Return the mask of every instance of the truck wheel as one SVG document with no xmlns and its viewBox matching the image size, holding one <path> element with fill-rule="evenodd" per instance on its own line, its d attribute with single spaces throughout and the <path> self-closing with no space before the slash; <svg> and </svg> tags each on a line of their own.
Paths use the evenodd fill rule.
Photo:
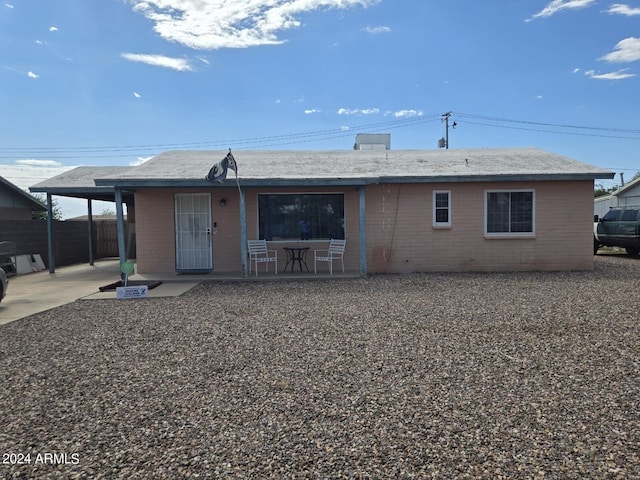
<svg viewBox="0 0 640 480">
<path fill-rule="evenodd" d="M 639 251 L 638 249 L 632 248 L 626 248 L 626 253 L 630 256 L 637 256 Z"/>
<path fill-rule="evenodd" d="M 594 255 L 596 255 L 600 246 L 597 240 L 594 237 Z"/>
</svg>

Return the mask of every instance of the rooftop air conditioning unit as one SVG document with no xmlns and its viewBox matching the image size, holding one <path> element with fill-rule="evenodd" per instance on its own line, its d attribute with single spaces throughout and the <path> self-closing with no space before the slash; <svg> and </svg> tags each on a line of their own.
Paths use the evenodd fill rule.
<svg viewBox="0 0 640 480">
<path fill-rule="evenodd" d="M 390 134 L 357 134 L 356 139 L 354 146 L 354 150 L 390 150 Z"/>
</svg>

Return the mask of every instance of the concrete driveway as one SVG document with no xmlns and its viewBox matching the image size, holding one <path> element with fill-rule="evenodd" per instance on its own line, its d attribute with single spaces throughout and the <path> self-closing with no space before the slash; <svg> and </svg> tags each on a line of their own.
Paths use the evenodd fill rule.
<svg viewBox="0 0 640 480">
<path fill-rule="evenodd" d="M 100 292 L 99 287 L 118 281 L 120 277 L 119 261 L 115 259 L 99 260 L 92 266 L 85 264 L 57 268 L 55 273 L 51 274 L 47 271 L 14 276 L 10 278 L 6 297 L 0 303 L 0 325 L 4 324 L 81 299 L 116 299 L 116 291 Z M 148 297 L 155 297 L 178 296 L 194 286 L 199 282 L 163 282 L 161 285 L 149 291 Z M 132 280 L 137 278 L 132 276 Z"/>
</svg>

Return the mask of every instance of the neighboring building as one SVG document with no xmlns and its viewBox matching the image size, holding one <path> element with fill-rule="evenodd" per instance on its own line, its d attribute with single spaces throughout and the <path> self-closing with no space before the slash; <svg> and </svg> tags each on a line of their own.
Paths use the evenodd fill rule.
<svg viewBox="0 0 640 480">
<path fill-rule="evenodd" d="M 639 177 L 623 186 L 611 194 L 595 198 L 594 201 L 594 215 L 598 215 L 598 217 L 603 217 L 608 212 L 611 207 L 634 205 L 640 205 L 640 177 Z"/>
<path fill-rule="evenodd" d="M 37 199 L 4 178 L 0 176 L 0 220 L 31 220 L 34 212 L 39 212 L 46 211 L 47 207 Z"/>
<path fill-rule="evenodd" d="M 356 134 L 356 140 L 354 146 L 354 150 L 390 150 L 391 134 Z"/>
<path fill-rule="evenodd" d="M 265 238 L 273 249 L 300 243 L 298 225 L 303 219 L 311 223 L 311 238 L 303 242 L 310 247 L 309 261 L 313 262 L 313 249 L 326 248 L 329 238 L 347 238 L 345 266 L 349 272 L 372 273 L 447 271 L 493 271 L 591 269 L 593 265 L 592 218 L 591 206 L 595 179 L 614 178 L 613 172 L 534 148 L 503 149 L 356 151 L 234 151 L 238 169 L 239 185 L 232 170 L 222 184 L 204 180 L 210 168 L 227 154 L 219 151 L 167 151 L 140 165 L 95 177 L 95 191 L 111 191 L 118 211 L 125 200 L 137 235 L 137 271 L 141 273 L 180 272 L 216 272 L 246 274 L 246 239 Z M 78 196 L 73 170 L 32 187 L 32 191 L 53 192 L 73 191 Z M 83 194 L 90 199 L 92 189 L 85 184 Z M 283 252 L 278 258 L 282 270 L 286 258 Z M 123 238 L 120 257 L 125 258 Z"/>
</svg>

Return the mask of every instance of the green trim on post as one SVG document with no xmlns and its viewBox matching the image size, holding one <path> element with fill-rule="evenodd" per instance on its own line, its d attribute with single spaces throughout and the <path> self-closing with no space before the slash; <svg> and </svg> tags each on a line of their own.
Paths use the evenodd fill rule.
<svg viewBox="0 0 640 480">
<path fill-rule="evenodd" d="M 248 278 L 248 270 L 247 257 L 248 253 L 247 240 L 247 231 L 246 210 L 245 195 L 243 190 L 239 189 L 240 203 L 240 222 L 241 246 L 242 268 L 242 272 L 243 278 Z"/>
<path fill-rule="evenodd" d="M 116 208 L 117 226 L 117 233 L 118 247 L 120 266 L 127 261 L 126 254 L 125 230 L 124 225 L 123 203 L 122 198 L 122 194 L 121 190 L 117 189 L 115 191 Z"/>
<path fill-rule="evenodd" d="M 92 267 L 95 261 L 94 257 L 93 238 L 93 225 L 92 204 L 92 200 L 88 198 L 87 203 L 88 211 L 88 219 L 87 223 L 88 227 L 88 237 L 89 259 L 89 263 Z"/>
<path fill-rule="evenodd" d="M 367 275 L 368 271 L 367 264 L 366 235 L 366 216 L 365 193 L 365 187 L 361 186 L 359 189 L 359 242 L 360 264 L 360 271 L 361 275 Z"/>
<path fill-rule="evenodd" d="M 49 273 L 55 273 L 55 262 L 54 233 L 53 212 L 52 195 L 49 193 L 47 193 L 47 221 L 48 239 Z"/>
</svg>

